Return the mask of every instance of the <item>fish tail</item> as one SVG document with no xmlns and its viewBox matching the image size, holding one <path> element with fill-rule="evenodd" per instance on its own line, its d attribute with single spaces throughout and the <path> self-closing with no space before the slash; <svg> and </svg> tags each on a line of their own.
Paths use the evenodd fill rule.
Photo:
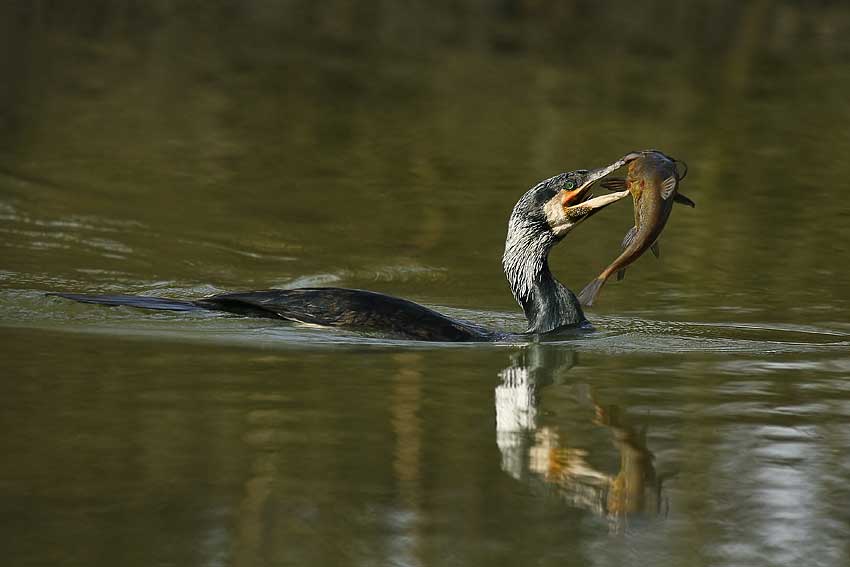
<svg viewBox="0 0 850 567">
<path fill-rule="evenodd" d="M 185 301 L 167 298 L 126 295 L 96 295 L 65 293 L 49 293 L 45 295 L 60 297 L 84 303 L 97 304 L 115 306 L 129 306 L 138 308 L 158 310 L 181 311 L 189 311 L 206 309 L 190 301 Z"/>
<path fill-rule="evenodd" d="M 587 307 L 592 306 L 607 278 L 602 276 L 599 276 L 584 287 L 577 297 L 582 305 Z"/>
</svg>

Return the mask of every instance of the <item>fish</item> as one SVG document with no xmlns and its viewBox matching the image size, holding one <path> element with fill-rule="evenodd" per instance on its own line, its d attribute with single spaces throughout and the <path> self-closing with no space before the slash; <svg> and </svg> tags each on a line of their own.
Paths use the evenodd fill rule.
<svg viewBox="0 0 850 567">
<path fill-rule="evenodd" d="M 681 175 L 677 168 L 677 163 L 683 163 L 657 150 L 647 150 L 633 153 L 635 157 L 629 161 L 627 178 L 612 178 L 601 183 L 604 188 L 614 191 L 628 190 L 632 194 L 634 208 L 635 224 L 627 233 L 621 244 L 622 252 L 618 257 L 581 291 L 578 297 L 583 306 L 592 306 L 602 287 L 612 274 L 617 273 L 619 281 L 623 279 L 626 267 L 630 265 L 649 249 L 657 257 L 661 256 L 658 239 L 668 220 L 674 203 L 679 203 L 694 208 L 695 204 L 692 200 L 678 192 L 679 183 L 687 174 L 687 164 Z"/>
</svg>

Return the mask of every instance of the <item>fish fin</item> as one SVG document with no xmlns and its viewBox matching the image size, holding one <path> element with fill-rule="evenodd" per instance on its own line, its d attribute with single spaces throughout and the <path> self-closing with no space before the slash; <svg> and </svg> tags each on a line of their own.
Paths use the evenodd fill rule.
<svg viewBox="0 0 850 567">
<path fill-rule="evenodd" d="M 636 237 L 638 231 L 637 226 L 633 226 L 626 234 L 621 244 L 621 249 L 624 250 L 629 246 L 630 246 Z M 624 279 L 626 270 L 625 268 L 622 268 L 617 271 L 617 281 L 621 281 Z"/>
<path fill-rule="evenodd" d="M 610 178 L 600 182 L 600 186 L 601 186 L 610 191 L 622 191 L 627 189 L 627 184 L 625 178 Z"/>
<path fill-rule="evenodd" d="M 680 193 L 677 193 L 674 197 L 674 202 L 688 206 L 695 209 L 695 204 L 692 200 Z"/>
<path fill-rule="evenodd" d="M 650 247 L 650 249 L 656 258 L 660 258 L 660 246 L 658 241 L 655 241 Z"/>
<path fill-rule="evenodd" d="M 621 249 L 625 250 L 634 240 L 637 234 L 637 227 L 633 226 L 626 234 L 621 244 Z"/>
<path fill-rule="evenodd" d="M 592 306 L 601 288 L 606 280 L 600 276 L 595 279 L 585 286 L 579 294 L 578 299 L 583 306 Z"/>
<path fill-rule="evenodd" d="M 676 188 L 678 180 L 677 181 L 676 175 L 672 175 L 667 178 L 661 183 L 661 195 L 664 200 L 666 200 L 672 196 Z"/>
</svg>

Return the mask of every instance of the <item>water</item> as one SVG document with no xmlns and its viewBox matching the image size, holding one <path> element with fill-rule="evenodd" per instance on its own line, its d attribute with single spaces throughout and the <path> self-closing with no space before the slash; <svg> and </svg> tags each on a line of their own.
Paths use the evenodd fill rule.
<svg viewBox="0 0 850 567">
<path fill-rule="evenodd" d="M 212 2 L 202 10 L 163 3 L 109 2 L 71 9 L 48 3 L 0 7 L 0 349 L 4 370 L 0 385 L 0 547 L 7 565 L 846 565 L 849 561 L 850 301 L 848 197 L 850 9 L 840 4 L 698 2 L 685 5 L 497 2 L 376 4 Z M 596 334 L 481 345 L 423 344 L 216 314 L 157 313 L 83 305 L 43 296 L 48 291 L 149 294 L 185 298 L 226 290 L 318 285 L 366 288 L 406 297 L 491 327 L 520 331 L 524 326 L 499 268 L 507 217 L 517 198 L 536 181 L 562 171 L 604 165 L 632 148 L 658 147 L 690 163 L 681 189 L 698 208 L 676 207 L 662 239 L 662 257 L 643 257 L 620 283 L 608 283 L 590 314 Z M 632 217 L 625 202 L 580 225 L 551 255 L 554 273 L 575 290 L 612 260 Z"/>
</svg>

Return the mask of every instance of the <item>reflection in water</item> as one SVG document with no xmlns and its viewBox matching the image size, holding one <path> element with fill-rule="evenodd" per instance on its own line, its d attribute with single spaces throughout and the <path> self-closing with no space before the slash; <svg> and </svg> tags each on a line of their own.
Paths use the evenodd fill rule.
<svg viewBox="0 0 850 567">
<path fill-rule="evenodd" d="M 417 544 L 419 540 L 419 518 L 421 505 L 421 481 L 420 477 L 422 465 L 420 457 L 422 444 L 419 412 L 421 403 L 422 357 L 416 354 L 400 354 L 393 357 L 400 366 L 397 374 L 392 396 L 392 425 L 396 438 L 395 452 L 393 466 L 398 487 L 400 509 L 395 512 L 393 520 L 395 527 L 400 533 L 393 540 L 391 544 L 393 555 L 403 565 L 414 566 L 419 564 L 417 556 Z"/>
<path fill-rule="evenodd" d="M 618 471 L 612 474 L 595 468 L 588 460 L 589 451 L 569 442 L 570 436 L 554 424 L 549 424 L 540 411 L 541 393 L 546 387 L 555 384 L 565 385 L 562 377 L 576 362 L 575 352 L 560 347 L 532 344 L 513 356 L 510 365 L 499 373 L 502 382 L 495 391 L 497 443 L 501 453 L 503 470 L 518 480 L 530 482 L 542 480 L 572 506 L 590 510 L 609 519 L 613 530 L 624 529 L 629 519 L 639 514 L 653 516 L 667 513 L 670 504 L 662 493 L 663 476 L 656 473 L 653 454 L 646 445 L 646 429 L 633 426 L 624 419 L 618 405 L 604 406 L 595 399 L 588 385 L 572 384 L 573 396 L 579 405 L 593 408 L 591 423 L 608 429 L 620 458 Z"/>
<path fill-rule="evenodd" d="M 391 356 L 392 365 L 388 372 L 392 382 L 385 398 L 377 394 L 377 405 L 366 410 L 380 421 L 387 420 L 392 433 L 393 444 L 375 451 L 379 455 L 390 454 L 393 487 L 385 501 L 375 488 L 374 481 L 382 476 L 383 458 L 367 457 L 372 468 L 358 476 L 365 468 L 359 457 L 365 448 L 375 448 L 375 441 L 348 441 L 346 434 L 326 425 L 345 415 L 346 400 L 330 410 L 322 406 L 334 403 L 324 400 L 305 412 L 310 416 L 293 421 L 293 411 L 283 396 L 264 396 L 260 401 L 269 403 L 270 407 L 251 409 L 244 414 L 244 431 L 240 441 L 245 446 L 247 478 L 241 484 L 230 537 L 231 564 L 237 567 L 263 565 L 269 556 L 286 559 L 286 564 L 376 564 L 380 553 L 390 555 L 396 564 L 414 567 L 421 564 L 423 512 L 422 469 L 423 437 L 422 433 L 423 355 L 414 353 L 400 353 Z M 368 542 L 362 546 L 330 546 L 323 543 L 354 532 L 362 530 L 357 536 Z M 361 502 L 357 495 L 361 490 L 368 494 Z M 389 409 L 385 416 L 377 409 Z M 348 472 L 336 477 L 339 470 Z"/>
</svg>

